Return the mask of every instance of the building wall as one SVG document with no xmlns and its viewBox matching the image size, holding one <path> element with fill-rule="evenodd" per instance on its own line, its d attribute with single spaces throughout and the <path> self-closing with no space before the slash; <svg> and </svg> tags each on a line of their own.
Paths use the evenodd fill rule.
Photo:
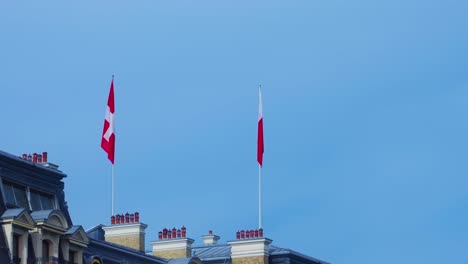
<svg viewBox="0 0 468 264">
<path fill-rule="evenodd" d="M 106 237 L 106 241 L 116 244 L 126 246 L 137 250 L 144 251 L 145 240 L 144 236 L 141 236 L 137 234 L 133 235 L 117 236 Z"/>
<path fill-rule="evenodd" d="M 268 264 L 268 257 L 266 256 L 257 256 L 253 257 L 237 258 L 233 258 L 232 260 L 232 264 Z"/>
<path fill-rule="evenodd" d="M 178 249 L 180 250 L 175 250 L 159 251 L 153 252 L 154 255 L 160 257 L 168 259 L 183 258 L 191 257 L 190 256 L 189 252 L 185 249 Z"/>
</svg>

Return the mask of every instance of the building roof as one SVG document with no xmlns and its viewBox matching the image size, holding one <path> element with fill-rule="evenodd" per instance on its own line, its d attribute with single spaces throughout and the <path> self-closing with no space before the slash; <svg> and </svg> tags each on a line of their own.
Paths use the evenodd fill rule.
<svg viewBox="0 0 468 264">
<path fill-rule="evenodd" d="M 231 248 L 232 247 L 226 244 L 221 244 L 223 245 L 215 245 L 203 246 L 193 247 L 192 250 L 192 255 L 198 257 L 203 260 L 213 260 L 230 258 Z"/>
<path fill-rule="evenodd" d="M 316 263 L 321 264 L 329 264 L 329 263 L 303 254 L 293 250 L 286 248 L 281 248 L 273 245 L 271 246 L 270 247 L 270 256 L 288 256 L 286 255 L 292 256 L 306 260 Z"/>
<path fill-rule="evenodd" d="M 226 244 L 217 245 L 199 246 L 192 248 L 192 255 L 198 257 L 203 261 L 210 262 L 215 262 L 230 263 L 231 253 L 231 246 Z M 286 248 L 282 248 L 277 246 L 271 245 L 270 248 L 269 253 L 272 258 L 286 258 L 290 259 L 293 258 L 301 260 L 301 262 L 306 263 L 328 264 L 330 263 L 309 256 L 305 255 L 293 250 Z"/>
<path fill-rule="evenodd" d="M 19 216 L 25 209 L 23 208 L 16 208 L 12 209 L 7 209 L 1 216 L 1 218 L 15 218 Z"/>
<path fill-rule="evenodd" d="M 35 211 L 31 213 L 31 217 L 36 221 L 37 220 L 47 220 L 51 214 L 53 210 L 42 210 L 40 211 Z"/>
</svg>

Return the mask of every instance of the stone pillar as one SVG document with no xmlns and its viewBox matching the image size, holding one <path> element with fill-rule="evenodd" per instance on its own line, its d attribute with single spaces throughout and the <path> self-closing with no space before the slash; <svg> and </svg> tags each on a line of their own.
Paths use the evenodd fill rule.
<svg viewBox="0 0 468 264">
<path fill-rule="evenodd" d="M 188 238 L 177 238 L 175 239 L 171 239 L 155 241 L 151 242 L 153 255 L 156 256 L 168 259 L 187 258 L 192 256 L 191 252 L 192 250 L 191 246 L 195 240 Z"/>
<path fill-rule="evenodd" d="M 61 240 L 60 243 L 60 249 L 58 250 L 61 250 L 64 260 L 69 261 L 71 262 L 69 263 L 74 263 L 74 261 L 69 259 L 70 244 L 69 243 L 67 240 Z"/>
<path fill-rule="evenodd" d="M 22 264 L 27 264 L 28 254 L 28 237 L 29 235 L 26 231 L 26 233 L 20 236 L 20 247 L 19 252 Z"/>
<path fill-rule="evenodd" d="M 105 241 L 143 251 L 145 250 L 145 231 L 148 225 L 141 223 L 124 223 L 126 224 L 121 224 L 102 227 L 105 233 Z"/>
<path fill-rule="evenodd" d="M 267 238 L 256 238 L 252 239 L 246 239 L 227 242 L 231 247 L 231 252 L 232 264 L 269 264 L 269 247 L 272 241 Z"/>
</svg>

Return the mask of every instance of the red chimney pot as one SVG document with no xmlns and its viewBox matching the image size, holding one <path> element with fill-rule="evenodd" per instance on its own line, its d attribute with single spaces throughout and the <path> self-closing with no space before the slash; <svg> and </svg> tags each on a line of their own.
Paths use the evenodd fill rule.
<svg viewBox="0 0 468 264">
<path fill-rule="evenodd" d="M 139 213 L 137 212 L 135 212 L 135 222 L 139 223 L 138 222 L 140 221 L 139 217 Z"/>
<path fill-rule="evenodd" d="M 172 238 L 176 238 L 177 234 L 177 229 L 174 227 L 172 230 Z"/>
<path fill-rule="evenodd" d="M 181 231 L 179 228 L 177 231 L 177 238 L 181 238 Z"/>
<path fill-rule="evenodd" d="M 236 234 L 236 239 L 239 240 L 240 238 L 240 231 L 237 231 Z"/>
<path fill-rule="evenodd" d="M 184 238 L 186 237 L 186 228 L 184 225 L 181 229 L 181 230 L 182 235 L 181 233 L 183 239 Z"/>
<path fill-rule="evenodd" d="M 257 230 L 255 230 L 255 238 L 258 238 L 259 236 L 259 231 Z"/>
<path fill-rule="evenodd" d="M 259 231 L 259 237 L 261 237 L 262 238 L 264 234 L 263 233 L 263 228 L 260 228 Z"/>
<path fill-rule="evenodd" d="M 37 163 L 37 153 L 33 153 L 33 163 Z"/>
<path fill-rule="evenodd" d="M 163 237 L 162 232 L 163 231 L 159 231 L 158 234 L 158 239 L 161 240 L 162 240 L 162 235 Z"/>
<path fill-rule="evenodd" d="M 245 237 L 245 231 L 243 230 L 240 231 L 241 239 L 244 239 Z"/>
<path fill-rule="evenodd" d="M 48 153 L 47 152 L 43 152 L 42 154 L 43 158 L 43 162 L 45 163 L 49 162 L 47 160 L 47 158 Z"/>
<path fill-rule="evenodd" d="M 168 234 L 167 230 L 168 231 L 165 227 L 163 230 L 163 238 L 166 239 L 167 239 L 167 232 Z"/>
<path fill-rule="evenodd" d="M 42 163 L 42 155 L 40 154 L 38 154 L 38 163 Z"/>
<path fill-rule="evenodd" d="M 114 225 L 115 223 L 115 219 L 116 221 L 115 216 L 111 216 L 111 224 Z"/>
<path fill-rule="evenodd" d="M 27 154 L 22 154 L 22 158 L 23 160 L 27 160 Z"/>
<path fill-rule="evenodd" d="M 129 220 L 130 216 L 128 212 L 125 214 L 125 223 L 129 223 Z"/>
<path fill-rule="evenodd" d="M 135 218 L 134 220 L 134 214 L 130 214 L 130 223 L 134 223 Z"/>
</svg>

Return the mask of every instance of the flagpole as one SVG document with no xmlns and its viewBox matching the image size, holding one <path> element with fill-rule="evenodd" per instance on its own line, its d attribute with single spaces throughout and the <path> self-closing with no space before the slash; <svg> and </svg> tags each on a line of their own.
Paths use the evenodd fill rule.
<svg viewBox="0 0 468 264">
<path fill-rule="evenodd" d="M 111 196 L 112 194 L 111 200 L 112 198 L 111 204 L 112 202 L 112 206 L 111 210 L 112 212 L 111 216 L 114 216 L 115 200 L 115 173 L 114 162 L 112 162 L 112 192 Z M 112 76 L 112 84 L 114 81 L 114 73 Z"/>
<path fill-rule="evenodd" d="M 259 229 L 262 228 L 262 203 L 261 186 L 261 165 L 259 165 Z"/>
<path fill-rule="evenodd" d="M 115 183 L 114 170 L 115 172 L 114 168 L 114 164 L 112 164 L 112 212 L 111 216 L 114 216 L 114 210 L 115 198 L 114 189 Z"/>
<path fill-rule="evenodd" d="M 258 193 L 259 197 L 258 196 L 259 208 L 259 229 L 263 228 L 262 227 L 262 197 L 261 178 L 261 172 L 262 164 L 260 163 L 258 164 L 259 168 L 258 172 L 259 178 L 258 177 L 259 184 L 258 189 L 259 189 Z M 259 115 L 261 112 L 261 118 L 263 119 L 262 107 L 261 102 L 261 90 L 262 86 L 263 85 L 259 84 L 259 91 L 260 99 L 259 97 L 260 102 L 259 109 Z M 262 129 L 262 142 L 263 140 L 263 127 Z M 263 152 L 262 155 L 263 157 Z"/>
</svg>

